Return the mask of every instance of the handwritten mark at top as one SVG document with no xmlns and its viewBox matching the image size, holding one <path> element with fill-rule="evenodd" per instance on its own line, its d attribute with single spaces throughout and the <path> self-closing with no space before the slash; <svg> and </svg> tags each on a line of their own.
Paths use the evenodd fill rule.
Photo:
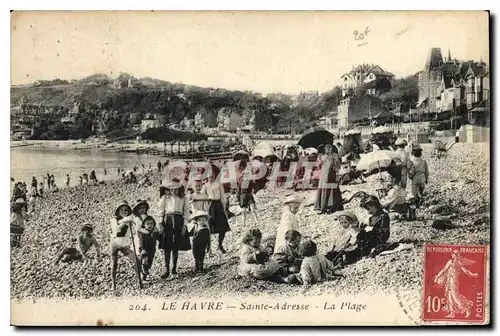
<svg viewBox="0 0 500 336">
<path fill-rule="evenodd" d="M 369 26 L 367 26 L 364 31 L 360 32 L 361 31 L 355 30 L 353 31 L 354 39 L 354 40 L 359 41 L 363 41 L 370 31 Z M 367 44 L 370 42 L 363 42 L 359 44 L 358 45 L 358 46 L 362 46 Z"/>
<path fill-rule="evenodd" d="M 395 32 L 395 37 L 397 38 L 408 32 L 410 29 L 411 31 L 412 26 L 408 26 L 406 27 L 402 30 L 396 33 Z"/>
</svg>

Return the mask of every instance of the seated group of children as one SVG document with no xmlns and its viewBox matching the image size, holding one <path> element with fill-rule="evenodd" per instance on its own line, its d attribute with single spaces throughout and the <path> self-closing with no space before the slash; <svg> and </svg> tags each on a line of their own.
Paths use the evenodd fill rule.
<svg viewBox="0 0 500 336">
<path fill-rule="evenodd" d="M 317 246 L 312 240 L 308 239 L 301 241 L 301 234 L 295 230 L 288 230 L 285 235 L 286 244 L 273 251 L 269 248 L 262 247 L 262 232 L 258 229 L 251 229 L 247 231 L 243 239 L 243 246 L 240 252 L 240 264 L 237 271 L 240 276 L 269 280 L 284 283 L 301 284 L 306 288 L 315 283 L 323 281 L 334 275 L 333 272 L 347 264 L 354 263 L 362 257 L 376 255 L 389 239 L 390 229 L 390 222 L 388 214 L 383 209 L 377 197 L 371 196 L 362 201 L 361 206 L 370 213 L 369 226 L 362 227 L 355 214 L 347 211 L 335 212 L 343 229 L 340 235 L 334 242 L 333 247 L 325 256 L 317 254 Z"/>
</svg>

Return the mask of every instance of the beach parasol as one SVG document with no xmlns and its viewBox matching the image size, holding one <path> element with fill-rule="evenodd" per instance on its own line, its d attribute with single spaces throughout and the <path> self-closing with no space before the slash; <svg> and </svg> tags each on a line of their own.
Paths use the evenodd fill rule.
<svg viewBox="0 0 500 336">
<path fill-rule="evenodd" d="M 304 148 L 312 147 L 317 148 L 322 145 L 332 144 L 334 137 L 334 135 L 325 129 L 321 127 L 312 127 L 305 131 L 299 140 L 298 144 Z"/>
<path fill-rule="evenodd" d="M 236 161 L 242 160 L 244 158 L 249 158 L 250 154 L 247 152 L 243 150 L 237 150 L 233 155 L 233 160 Z"/>
<path fill-rule="evenodd" d="M 379 134 L 392 133 L 394 132 L 392 128 L 385 126 L 379 126 L 372 130 L 371 134 Z"/>
<path fill-rule="evenodd" d="M 365 172 L 366 173 L 370 173 L 377 169 L 379 170 L 382 168 L 388 168 L 394 162 L 398 164 L 401 160 L 397 153 L 392 151 L 386 150 L 378 150 L 378 151 L 367 153 L 369 154 L 361 154 L 361 157 L 356 167 L 356 170 Z"/>
</svg>

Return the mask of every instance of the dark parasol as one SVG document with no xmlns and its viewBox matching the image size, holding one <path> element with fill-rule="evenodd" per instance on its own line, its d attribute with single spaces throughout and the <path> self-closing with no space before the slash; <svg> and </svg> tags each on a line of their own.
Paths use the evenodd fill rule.
<svg viewBox="0 0 500 336">
<path fill-rule="evenodd" d="M 318 149 L 322 145 L 331 144 L 333 143 L 334 135 L 325 129 L 321 127 L 313 127 L 306 130 L 303 134 L 298 143 L 302 148 L 307 148 L 312 147 Z"/>
</svg>

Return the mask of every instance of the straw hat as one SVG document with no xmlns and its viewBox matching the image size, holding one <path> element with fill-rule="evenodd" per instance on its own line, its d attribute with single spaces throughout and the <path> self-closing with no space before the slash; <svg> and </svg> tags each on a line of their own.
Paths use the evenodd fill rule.
<svg viewBox="0 0 500 336">
<path fill-rule="evenodd" d="M 147 201 L 145 200 L 141 200 L 139 199 L 136 204 L 133 208 L 132 210 L 135 215 L 137 213 L 140 206 L 145 206 L 146 208 L 146 212 L 148 211 L 150 207 Z"/>
<path fill-rule="evenodd" d="M 122 201 L 116 208 L 115 212 L 115 216 L 118 216 L 119 214 L 119 212 L 120 208 L 125 207 L 127 207 L 132 214 L 132 210 L 131 208 L 128 204 L 128 202 L 124 201 Z"/>
<path fill-rule="evenodd" d="M 349 211 L 339 211 L 334 213 L 336 217 L 340 217 L 344 216 L 347 217 L 352 221 L 356 223 L 358 223 L 359 222 L 357 216 L 353 213 Z"/>
<path fill-rule="evenodd" d="M 210 216 L 207 212 L 199 210 L 197 211 L 195 211 L 189 218 L 190 221 L 195 219 L 199 217 L 205 217 L 209 218 Z"/>
<path fill-rule="evenodd" d="M 299 203 L 299 204 L 303 202 L 304 200 L 303 198 L 296 194 L 288 196 L 284 201 L 283 204 L 295 203 Z"/>
</svg>

